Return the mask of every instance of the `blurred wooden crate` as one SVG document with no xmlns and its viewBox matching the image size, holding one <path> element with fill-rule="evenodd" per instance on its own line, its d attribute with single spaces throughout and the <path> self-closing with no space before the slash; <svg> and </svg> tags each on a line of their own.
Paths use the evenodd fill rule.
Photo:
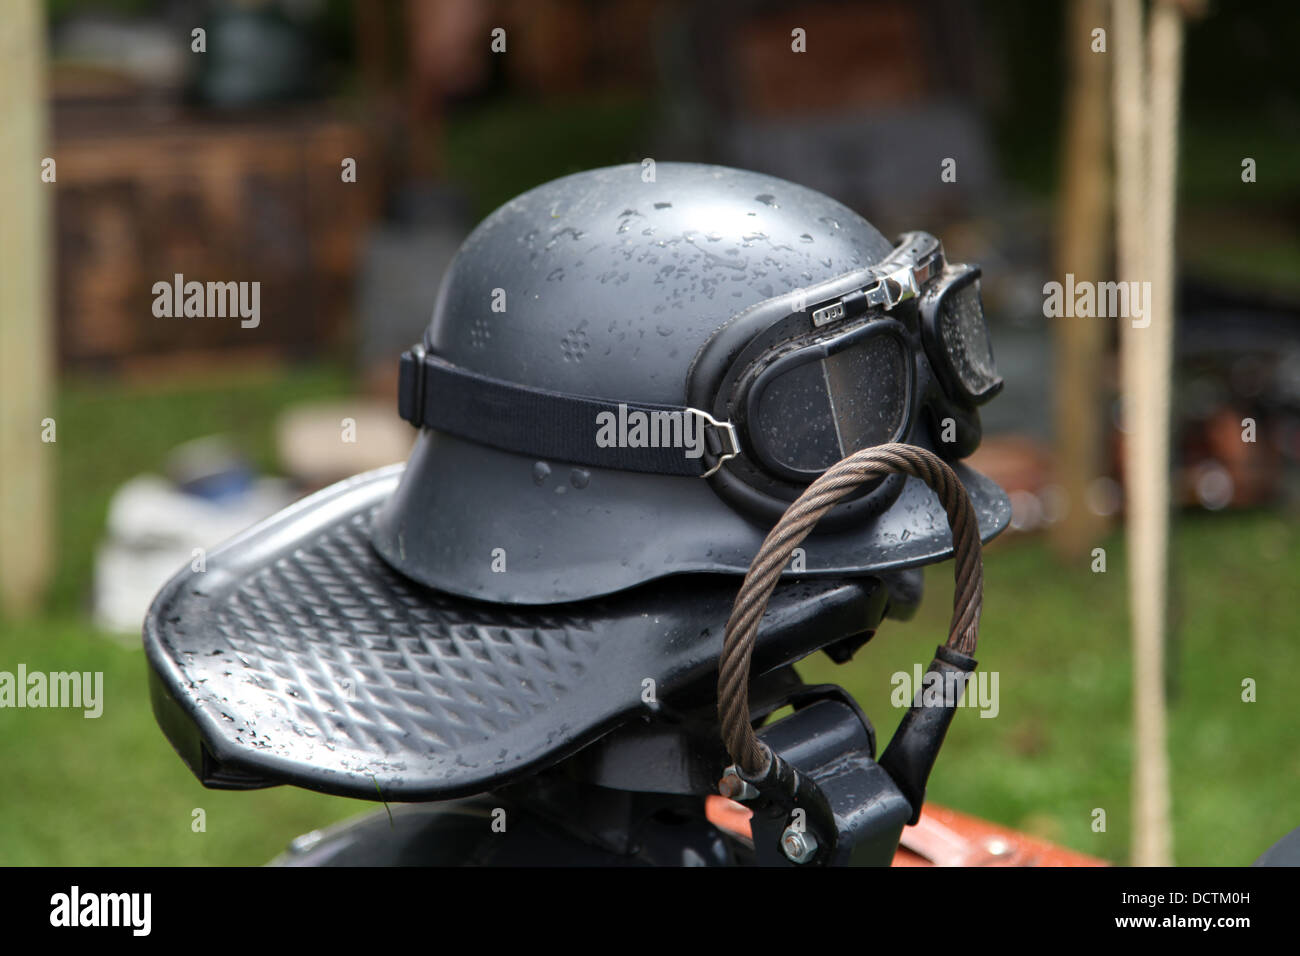
<svg viewBox="0 0 1300 956">
<path fill-rule="evenodd" d="M 759 9 L 738 23 L 734 38 L 735 94 L 739 108 L 757 117 L 817 115 L 866 108 L 901 108 L 922 100 L 936 92 L 936 65 L 926 53 L 936 31 L 927 20 L 924 5 L 904 0 L 857 0 L 842 2 L 799 3 Z M 804 29 L 808 52 L 802 56 L 792 53 L 792 29 Z"/>
<path fill-rule="evenodd" d="M 267 115 L 251 119 L 185 118 L 157 125 L 123 109 L 119 122 L 112 122 L 113 107 L 97 107 L 92 118 L 56 110 L 54 155 L 58 161 L 56 275 L 59 354 L 63 367 L 154 365 L 176 353 L 292 355 L 313 353 L 348 340 L 358 242 L 377 211 L 376 177 L 367 178 L 368 140 L 362 127 L 313 112 Z M 154 282 L 171 282 L 178 272 L 188 281 L 260 282 L 260 325 L 243 329 L 238 318 L 161 318 L 153 315 Z M 343 183 L 340 173 L 345 156 L 358 161 L 358 183 Z"/>
</svg>

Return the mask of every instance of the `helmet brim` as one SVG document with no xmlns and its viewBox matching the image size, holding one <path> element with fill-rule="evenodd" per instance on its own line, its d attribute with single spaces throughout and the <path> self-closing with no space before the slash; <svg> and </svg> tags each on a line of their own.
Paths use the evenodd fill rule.
<svg viewBox="0 0 1300 956">
<path fill-rule="evenodd" d="M 436 589 L 481 600 L 524 605 L 556 603 L 598 597 L 671 575 L 693 573 L 744 574 L 770 528 L 722 506 L 707 480 L 550 465 L 425 429 L 413 450 L 396 492 L 376 513 L 371 542 L 388 563 L 404 575 Z M 859 576 L 935 563 L 952 555 L 951 533 L 936 495 L 919 480 L 909 478 L 896 501 L 883 513 L 850 530 L 809 536 L 794 576 L 825 577 Z M 1011 519 L 1010 500 L 994 482 L 959 462 L 953 466 L 971 498 L 985 542 L 1001 532 Z"/>
<path fill-rule="evenodd" d="M 716 681 L 716 662 L 737 582 L 717 576 L 698 575 L 661 581 L 599 601 L 529 608 L 488 604 L 433 591 L 405 579 L 375 554 L 368 542 L 372 516 L 396 490 L 403 466 L 393 466 L 332 486 L 281 512 L 209 554 L 203 571 L 187 568 L 165 585 L 147 615 L 144 632 L 154 713 L 176 750 L 206 787 L 244 790 L 286 783 L 360 799 L 439 800 L 480 792 L 553 764 L 643 710 L 643 680 L 652 677 L 663 699 L 709 700 Z M 866 577 L 780 585 L 772 598 L 754 656 L 757 674 L 874 627 L 886 609 L 887 590 L 880 582 Z M 719 743 L 708 767 L 714 770 L 725 761 Z"/>
</svg>

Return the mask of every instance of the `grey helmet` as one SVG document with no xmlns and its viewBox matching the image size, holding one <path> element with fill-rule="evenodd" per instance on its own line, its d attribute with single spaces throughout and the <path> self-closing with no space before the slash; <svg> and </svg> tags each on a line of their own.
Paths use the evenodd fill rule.
<svg viewBox="0 0 1300 956">
<path fill-rule="evenodd" d="M 447 271 L 424 340 L 402 357 L 400 412 L 421 430 L 398 487 L 374 517 L 370 537 L 377 552 L 402 575 L 447 593 L 499 603 L 544 604 L 594 598 L 677 573 L 743 574 L 776 517 L 821 470 L 860 447 L 896 440 L 922 445 L 955 462 L 971 452 L 981 439 L 977 406 L 999 389 L 979 296 L 978 268 L 947 264 L 937 239 L 911 232 L 893 244 L 862 217 L 821 193 L 770 176 L 711 165 L 660 163 L 611 167 L 571 175 L 535 188 L 494 211 L 468 237 Z M 798 555 L 790 575 L 860 576 L 936 562 L 952 552 L 947 520 L 932 493 L 917 480 L 893 475 L 834 508 Z M 958 463 L 986 540 L 1002 530 L 1010 516 L 1006 497 L 993 482 Z"/>
</svg>

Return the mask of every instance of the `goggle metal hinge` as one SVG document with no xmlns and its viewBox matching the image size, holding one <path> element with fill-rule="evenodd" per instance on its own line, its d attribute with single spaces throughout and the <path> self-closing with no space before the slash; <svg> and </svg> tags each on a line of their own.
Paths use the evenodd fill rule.
<svg viewBox="0 0 1300 956">
<path fill-rule="evenodd" d="M 875 307 L 888 312 L 903 302 L 919 296 L 924 286 L 944 269 L 945 261 L 942 245 L 927 233 L 911 232 L 902 235 L 899 246 L 876 267 L 876 279 L 870 286 L 842 297 L 812 312 L 813 327 L 820 327 L 848 316 L 850 312 L 859 313 Z"/>
</svg>

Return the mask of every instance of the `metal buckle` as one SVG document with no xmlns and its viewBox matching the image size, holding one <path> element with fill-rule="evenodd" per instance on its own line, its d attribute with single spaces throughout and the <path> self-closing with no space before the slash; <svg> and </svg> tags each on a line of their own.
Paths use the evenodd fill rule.
<svg viewBox="0 0 1300 956">
<path fill-rule="evenodd" d="M 425 350 L 422 345 L 417 344 L 401 355 L 399 365 L 398 402 L 399 416 L 418 428 L 423 427 L 424 407 Z"/>
<path fill-rule="evenodd" d="M 707 478 L 713 474 L 727 461 L 739 455 L 741 451 L 737 433 L 734 425 L 728 421 L 719 421 L 705 411 L 688 406 L 685 411 L 702 419 L 709 425 L 717 429 L 721 444 L 730 449 L 721 454 L 717 461 L 710 469 L 698 477 Z M 725 435 L 725 442 L 721 439 Z"/>
</svg>

